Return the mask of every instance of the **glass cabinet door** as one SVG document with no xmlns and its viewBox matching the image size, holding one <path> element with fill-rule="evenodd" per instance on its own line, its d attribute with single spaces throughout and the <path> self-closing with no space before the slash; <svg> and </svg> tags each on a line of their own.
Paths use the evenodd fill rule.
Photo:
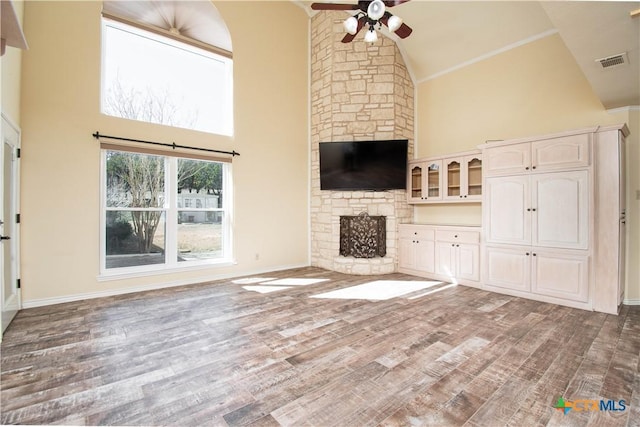
<svg viewBox="0 0 640 427">
<path fill-rule="evenodd" d="M 470 198 L 480 198 L 482 194 L 482 159 L 478 156 L 471 156 L 466 158 L 467 176 L 467 181 L 468 189 L 467 193 Z"/>
<path fill-rule="evenodd" d="M 422 166 L 418 165 L 414 165 L 410 171 L 410 186 L 409 190 L 411 199 L 423 199 L 422 186 L 423 174 L 423 170 Z"/>
<path fill-rule="evenodd" d="M 440 190 L 441 182 L 441 162 L 433 162 L 428 164 L 427 186 L 428 190 L 427 195 L 427 199 L 438 199 L 442 197 Z"/>
<path fill-rule="evenodd" d="M 458 161 L 451 161 L 446 165 L 447 171 L 447 186 L 446 190 L 447 192 L 447 197 L 452 197 L 459 198 L 461 195 L 461 163 Z"/>
</svg>

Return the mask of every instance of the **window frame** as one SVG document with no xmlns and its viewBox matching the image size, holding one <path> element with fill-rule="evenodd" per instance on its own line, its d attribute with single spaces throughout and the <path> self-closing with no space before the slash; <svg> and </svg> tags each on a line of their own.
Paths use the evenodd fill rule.
<svg viewBox="0 0 640 427">
<path fill-rule="evenodd" d="M 234 97 L 233 60 L 230 56 L 226 56 L 213 50 L 198 46 L 198 43 L 189 43 L 190 40 L 181 41 L 132 22 L 117 19 L 103 14 L 101 18 L 101 60 L 100 83 L 100 113 L 108 117 L 177 128 L 226 137 L 233 137 L 235 129 L 234 104 Z M 107 46 L 107 30 L 108 26 L 173 47 L 223 63 L 225 68 L 224 77 L 224 90 L 223 99 L 226 103 L 223 113 L 224 117 L 219 127 L 215 131 L 180 125 L 173 125 L 129 118 L 110 114 L 105 112 L 107 81 L 106 76 L 107 62 L 106 58 Z"/>
<path fill-rule="evenodd" d="M 233 203 L 231 162 L 216 158 L 207 159 L 202 156 L 190 156 L 184 153 L 174 153 L 151 150 L 147 151 L 136 148 L 127 149 L 128 147 L 115 148 L 111 146 L 100 148 L 100 240 L 99 281 L 138 277 L 152 275 L 228 266 L 236 264 L 233 254 L 232 230 L 233 218 Z M 178 161 L 182 159 L 215 162 L 222 164 L 222 207 L 213 209 L 199 209 L 204 211 L 215 211 L 222 212 L 222 257 L 210 259 L 183 261 L 178 261 L 178 215 L 180 211 L 192 211 L 199 210 L 195 208 L 179 208 L 177 201 Z M 106 248 L 106 235 L 107 211 L 122 211 L 145 210 L 161 211 L 165 213 L 165 259 L 163 264 L 150 264 L 130 267 L 106 268 L 107 253 Z M 163 156 L 165 166 L 165 184 L 164 206 L 159 208 L 139 208 L 135 207 L 119 208 L 107 206 L 107 151 L 118 151 L 124 153 Z"/>
</svg>

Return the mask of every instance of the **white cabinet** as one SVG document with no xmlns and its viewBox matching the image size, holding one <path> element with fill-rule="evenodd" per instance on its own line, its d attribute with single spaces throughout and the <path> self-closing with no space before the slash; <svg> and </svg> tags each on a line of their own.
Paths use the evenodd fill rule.
<svg viewBox="0 0 640 427">
<path fill-rule="evenodd" d="M 435 273 L 435 230 L 413 225 L 399 225 L 399 258 L 398 265 L 400 270 L 415 271 L 426 273 Z"/>
<path fill-rule="evenodd" d="M 482 155 L 476 151 L 471 151 L 449 156 L 420 159 L 409 161 L 407 183 L 408 203 L 412 204 L 478 202 L 482 201 Z"/>
<path fill-rule="evenodd" d="M 576 131 L 552 136 L 500 142 L 483 146 L 484 172 L 483 220 L 485 242 L 482 247 L 482 287 L 488 290 L 574 307 L 616 314 L 621 301 L 624 277 L 624 246 L 625 230 L 623 146 L 628 130 L 625 125 Z"/>
<path fill-rule="evenodd" d="M 487 178 L 486 182 L 485 227 L 487 243 L 530 245 L 557 248 L 587 249 L 589 242 L 589 172 L 584 170 L 575 171 Z"/>
<path fill-rule="evenodd" d="M 552 251 L 539 248 L 488 246 L 485 248 L 486 266 L 484 282 L 485 289 L 508 293 L 519 296 L 530 296 L 551 297 L 568 302 L 584 303 L 588 302 L 589 292 L 589 258 L 586 254 L 567 251 Z"/>
<path fill-rule="evenodd" d="M 578 168 L 587 168 L 590 164 L 590 148 L 591 134 L 587 133 L 569 135 L 524 142 L 513 141 L 498 144 L 483 151 L 485 161 L 484 170 L 485 176 L 524 174 L 536 171 L 543 171 L 564 170 Z"/>
<path fill-rule="evenodd" d="M 470 155 L 461 156 L 443 159 L 443 199 L 450 202 L 481 201 L 482 197 L 482 156 L 478 153 Z"/>
<path fill-rule="evenodd" d="M 398 271 L 406 273 L 453 283 L 467 284 L 473 286 L 479 286 L 480 274 L 480 227 L 467 226 L 422 225 L 416 224 L 400 224 L 399 229 L 400 250 L 399 254 Z"/>
<path fill-rule="evenodd" d="M 429 160 L 428 158 L 423 160 L 414 160 L 409 162 L 407 189 L 409 203 L 423 203 L 429 201 L 442 201 L 442 160 L 438 159 Z"/>
</svg>

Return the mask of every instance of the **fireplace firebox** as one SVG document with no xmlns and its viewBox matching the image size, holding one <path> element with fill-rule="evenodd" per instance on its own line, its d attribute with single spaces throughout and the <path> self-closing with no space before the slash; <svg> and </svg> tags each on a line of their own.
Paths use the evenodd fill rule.
<svg viewBox="0 0 640 427">
<path fill-rule="evenodd" d="M 357 258 L 364 258 L 385 257 L 386 253 L 386 216 L 369 216 L 367 212 L 363 212 L 355 216 L 340 216 L 340 255 L 346 257 L 351 256 Z"/>
</svg>

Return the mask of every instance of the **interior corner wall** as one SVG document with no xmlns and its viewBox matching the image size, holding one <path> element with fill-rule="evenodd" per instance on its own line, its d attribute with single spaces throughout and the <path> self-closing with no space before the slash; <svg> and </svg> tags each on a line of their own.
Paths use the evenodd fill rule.
<svg viewBox="0 0 640 427">
<path fill-rule="evenodd" d="M 332 191 L 320 189 L 319 164 L 319 142 L 401 139 L 409 139 L 409 156 L 413 154 L 414 122 L 414 86 L 401 54 L 394 42 L 382 35 L 374 44 L 364 43 L 362 31 L 352 43 L 340 43 L 345 34 L 342 23 L 348 15 L 343 12 L 325 12 L 317 13 L 311 20 L 311 246 L 311 263 L 316 266 L 349 274 L 381 274 L 394 272 L 397 267 L 397 224 L 411 222 L 413 212 L 407 203 L 405 190 L 377 191 Z M 341 215 L 357 215 L 363 213 L 386 216 L 386 257 L 368 259 L 339 256 L 339 219 Z"/>
<path fill-rule="evenodd" d="M 21 109 L 23 140 L 22 175 L 22 226 L 21 247 L 23 300 L 26 307 L 84 297 L 202 281 L 309 265 L 308 188 L 308 97 L 309 19 L 303 9 L 290 2 L 215 2 L 231 33 L 234 56 L 234 137 L 228 137 L 105 116 L 100 113 L 101 49 L 101 1 L 44 2 L 25 2 L 24 27 L 30 50 L 23 52 Z M 92 134 L 97 131 L 104 134 L 239 152 L 232 163 L 234 194 L 233 227 L 234 265 L 118 280 L 99 281 L 100 227 L 100 148 Z M 287 22 L 287 26 L 264 23 Z"/>
<path fill-rule="evenodd" d="M 418 83 L 416 120 L 418 131 L 416 145 L 416 157 L 426 157 L 474 149 L 487 141 L 532 136 L 599 125 L 617 124 L 627 121 L 632 132 L 627 146 L 628 158 L 632 166 L 640 161 L 638 150 L 640 129 L 637 129 L 637 111 L 626 114 L 609 114 L 591 88 L 572 55 L 567 49 L 559 35 L 555 34 L 508 51 L 436 78 Z M 629 249 L 627 256 L 629 269 L 626 287 L 626 298 L 640 302 L 640 275 L 638 268 L 640 257 L 640 207 L 634 193 L 640 189 L 637 167 L 628 167 L 627 182 L 629 204 L 633 205 L 629 217 Z M 468 224 L 481 224 L 481 207 L 476 205 L 415 206 L 415 222 L 443 224 L 453 223 Z"/>
</svg>

